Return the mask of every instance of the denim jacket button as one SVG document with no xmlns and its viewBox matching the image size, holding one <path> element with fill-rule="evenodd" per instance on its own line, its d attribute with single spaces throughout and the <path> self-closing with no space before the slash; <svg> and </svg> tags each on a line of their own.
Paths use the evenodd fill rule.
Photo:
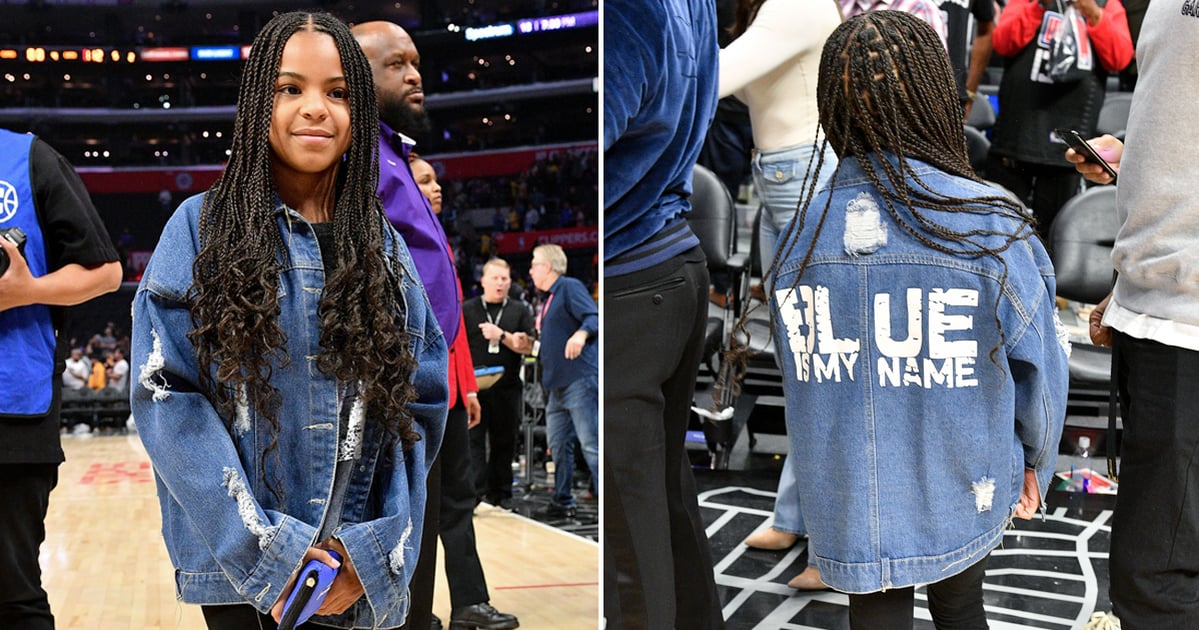
<svg viewBox="0 0 1199 630">
<path fill-rule="evenodd" d="M 784 173 L 780 170 L 776 171 L 775 178 L 776 176 L 776 180 L 780 180 L 781 181 L 784 177 Z"/>
</svg>

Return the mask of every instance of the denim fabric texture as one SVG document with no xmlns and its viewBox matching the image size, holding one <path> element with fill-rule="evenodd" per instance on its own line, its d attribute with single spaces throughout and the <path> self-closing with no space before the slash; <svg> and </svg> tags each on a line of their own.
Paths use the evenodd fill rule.
<svg viewBox="0 0 1199 630">
<path fill-rule="evenodd" d="M 751 162 L 755 186 L 762 203 L 762 215 L 758 238 L 761 267 L 765 273 L 773 262 L 780 234 L 785 234 L 788 226 L 796 213 L 798 203 L 808 181 L 806 177 L 810 167 L 814 171 L 818 154 L 816 144 L 805 144 L 766 152 L 755 151 Z M 777 491 L 772 528 L 777 530 L 797 534 L 806 534 L 799 502 L 798 490 L 792 458 L 789 454 L 784 463 Z M 817 175 L 817 190 L 823 189 L 837 166 L 836 154 L 826 145 L 824 152 L 824 160 Z M 767 276 L 763 283 L 768 287 L 773 284 L 773 276 Z M 781 355 L 776 336 L 776 363 Z"/>
<path fill-rule="evenodd" d="M 810 535 L 810 554 L 826 583 L 843 592 L 863 593 L 938 581 L 971 567 L 999 543 L 1019 500 L 1026 468 L 1035 471 L 1042 500 L 1051 479 L 1064 418 L 1068 378 L 1065 340 L 1059 337 L 1052 266 L 1044 248 L 1026 226 L 1023 237 L 995 257 L 958 255 L 931 249 L 900 227 L 856 159 L 848 158 L 834 182 L 814 200 L 799 243 L 782 264 L 771 299 L 782 358 L 790 450 L 797 472 L 803 519 Z M 964 204 L 958 212 L 935 212 L 934 220 L 994 250 L 1004 239 L 980 231 L 1013 233 L 1018 227 L 1013 219 Z M 966 199 L 1002 194 L 984 184 L 950 175 L 908 158 L 908 172 L 937 194 Z M 807 246 L 815 238 L 815 249 L 801 279 L 797 277 Z M 896 200 L 893 210 L 913 224 L 909 208 Z M 818 236 L 819 215 L 829 195 L 832 204 Z M 961 248 L 950 241 L 929 236 L 943 246 Z"/>
<path fill-rule="evenodd" d="M 598 400 L 598 384 L 596 378 L 580 378 L 565 386 L 548 390 L 546 409 L 547 439 L 555 464 L 553 501 L 560 506 L 574 506 L 575 502 L 572 493 L 574 461 L 574 438 L 578 438 L 586 462 L 597 485 L 599 477 Z"/>
<path fill-rule="evenodd" d="M 755 151 L 751 161 L 754 183 L 762 205 L 763 214 L 758 238 L 761 267 L 765 271 L 772 263 L 780 235 L 785 234 L 787 227 L 796 213 L 798 203 L 806 184 L 810 183 L 805 179 L 809 166 L 815 170 L 818 146 L 814 144 L 805 144 L 766 152 Z M 824 189 L 837 166 L 837 157 L 830 147 L 825 147 L 823 163 L 817 177 L 817 190 Z"/>
<path fill-rule="evenodd" d="M 315 540 L 332 492 L 339 447 L 338 425 L 340 383 L 316 369 L 314 359 L 320 353 L 317 307 L 326 280 L 318 245 L 311 226 L 298 213 L 280 204 L 275 215 L 286 251 L 279 282 L 279 322 L 286 334 L 285 355 L 274 363 L 271 382 L 282 393 L 277 436 L 252 408 L 240 407 L 236 418 L 221 418 L 200 387 L 196 352 L 186 335 L 193 327 L 188 308 L 193 262 L 199 247 L 198 226 L 202 195 L 186 199 L 167 224 L 134 299 L 132 408 L 141 438 L 154 466 L 166 546 L 176 571 L 177 593 L 181 601 L 200 604 L 248 603 L 267 613 Z M 416 563 L 426 498 L 426 474 L 441 441 L 447 410 L 447 348 L 402 239 L 387 225 L 384 238 L 387 248 L 396 248 L 403 268 L 401 306 L 412 353 L 419 363 L 413 377 L 419 399 L 410 406 L 421 440 L 407 452 L 397 444 L 386 461 L 381 427 L 366 416 L 335 537 L 343 543 L 365 589 L 365 596 L 342 615 L 319 618 L 319 623 L 335 627 L 398 627 L 408 614 L 408 582 Z M 279 457 L 259 456 L 275 438 Z"/>
</svg>

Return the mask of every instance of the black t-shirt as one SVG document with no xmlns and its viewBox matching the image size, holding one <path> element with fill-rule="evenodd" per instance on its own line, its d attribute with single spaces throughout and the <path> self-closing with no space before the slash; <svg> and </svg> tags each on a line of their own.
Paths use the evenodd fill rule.
<svg viewBox="0 0 1199 630">
<path fill-rule="evenodd" d="M 36 215 L 44 238 L 48 268 L 51 272 L 70 264 L 93 268 L 105 263 L 118 261 L 119 257 L 106 228 L 99 216 L 84 185 L 72 166 L 45 142 L 35 138 L 30 148 L 30 175 Z M 64 368 L 65 349 L 62 340 L 58 339 L 53 381 L 55 390 L 54 402 L 49 413 L 40 420 L 0 421 L 0 463 L 57 463 L 63 460 L 59 436 L 59 396 L 61 389 L 60 375 Z M 57 331 L 63 330 L 65 311 L 63 307 L 51 306 L 50 311 L 53 325 Z"/>
<path fill-rule="evenodd" d="M 319 246 L 326 278 L 326 283 L 332 275 L 336 267 L 336 253 L 333 226 L 332 222 L 319 222 L 311 224 Z"/>
<path fill-rule="evenodd" d="M 505 370 L 504 376 L 493 387 L 516 386 L 519 382 L 519 372 L 521 361 L 521 355 L 517 354 L 501 343 L 499 353 L 488 353 L 488 343 L 479 329 L 479 324 L 489 321 L 486 306 L 490 306 L 491 321 L 510 334 L 517 332 L 534 333 L 535 323 L 531 307 L 525 301 L 511 298 L 506 299 L 503 306 L 499 304 L 487 305 L 481 297 L 474 297 L 463 303 L 463 313 L 472 359 L 476 366 L 504 366 Z"/>
<path fill-rule="evenodd" d="M 945 0 L 938 6 L 946 17 L 948 55 L 950 59 L 959 95 L 963 102 L 967 99 L 966 84 L 970 61 L 970 53 L 974 32 L 970 19 L 972 14 L 976 23 L 994 22 L 994 7 L 991 0 Z"/>
</svg>

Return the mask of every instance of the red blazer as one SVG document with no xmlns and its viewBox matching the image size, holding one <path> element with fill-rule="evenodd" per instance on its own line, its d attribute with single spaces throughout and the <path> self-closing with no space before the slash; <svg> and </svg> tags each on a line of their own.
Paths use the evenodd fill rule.
<svg viewBox="0 0 1199 630">
<path fill-rule="evenodd" d="M 457 406 L 460 402 L 464 404 L 467 393 L 473 392 L 478 393 L 478 388 L 469 347 L 469 343 L 465 328 L 464 318 L 460 314 L 459 329 L 455 341 L 449 349 L 449 395 L 450 407 Z"/>
</svg>

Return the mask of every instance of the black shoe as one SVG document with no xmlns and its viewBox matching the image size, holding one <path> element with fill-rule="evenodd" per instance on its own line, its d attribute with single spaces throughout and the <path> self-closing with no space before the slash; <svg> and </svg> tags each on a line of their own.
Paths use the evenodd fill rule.
<svg viewBox="0 0 1199 630">
<path fill-rule="evenodd" d="M 450 630 L 506 630 L 518 628 L 520 624 L 517 618 L 513 615 L 501 613 L 487 602 L 483 602 L 453 610 L 450 623 Z"/>
<path fill-rule="evenodd" d="M 577 516 L 577 506 L 564 506 L 554 503 L 550 503 L 545 507 L 543 514 L 546 518 L 573 519 Z"/>
<path fill-rule="evenodd" d="M 443 624 L 439 617 L 432 615 L 431 618 L 431 623 L 430 630 L 443 630 Z"/>
</svg>

